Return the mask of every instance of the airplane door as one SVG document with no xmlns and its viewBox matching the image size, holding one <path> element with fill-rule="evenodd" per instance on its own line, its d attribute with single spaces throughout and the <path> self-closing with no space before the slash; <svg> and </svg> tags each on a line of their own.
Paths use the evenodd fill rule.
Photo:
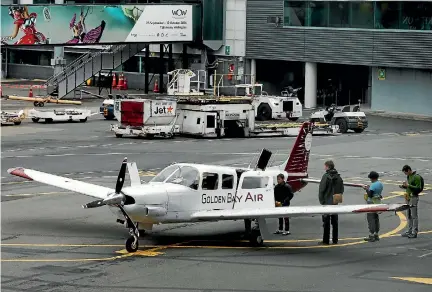
<svg viewBox="0 0 432 292">
<path fill-rule="evenodd" d="M 217 121 L 216 119 L 217 113 L 206 113 L 205 122 L 205 126 L 204 131 L 206 135 L 214 135 L 216 136 Z"/>
<path fill-rule="evenodd" d="M 234 209 L 245 209 L 268 208 L 275 207 L 274 194 L 274 179 L 272 174 L 265 171 L 249 171 L 242 174 L 240 178 L 239 184 L 236 196 L 236 201 L 234 205 Z"/>
</svg>

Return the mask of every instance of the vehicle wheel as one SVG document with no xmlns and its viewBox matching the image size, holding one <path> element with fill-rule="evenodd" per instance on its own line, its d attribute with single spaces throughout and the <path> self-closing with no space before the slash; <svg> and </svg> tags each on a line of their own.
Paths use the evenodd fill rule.
<svg viewBox="0 0 432 292">
<path fill-rule="evenodd" d="M 258 107 L 258 111 L 257 118 L 262 121 L 269 120 L 271 119 L 272 115 L 272 110 L 270 106 L 266 103 L 263 103 Z"/>
<path fill-rule="evenodd" d="M 86 122 L 87 121 L 87 117 L 84 119 L 80 119 L 80 122 Z"/>
<path fill-rule="evenodd" d="M 354 132 L 357 133 L 361 133 L 365 130 L 363 129 L 357 128 L 359 129 L 354 129 Z"/>
<path fill-rule="evenodd" d="M 339 129 L 341 133 L 346 133 L 348 129 L 348 127 L 347 123 L 345 119 L 339 118 L 341 119 L 336 120 L 335 124 L 339 126 Z"/>
<path fill-rule="evenodd" d="M 36 123 L 39 121 L 39 118 L 32 118 L 32 120 L 35 124 Z"/>
<path fill-rule="evenodd" d="M 298 117 L 289 117 L 288 119 L 291 121 L 296 121 L 300 118 Z"/>
<path fill-rule="evenodd" d="M 136 252 L 138 249 L 139 245 L 138 240 L 135 245 L 134 242 L 135 240 L 133 236 L 132 236 L 128 238 L 125 245 L 127 251 L 130 253 Z"/>
<path fill-rule="evenodd" d="M 252 229 L 250 236 L 250 242 L 252 246 L 262 246 L 263 244 L 263 240 L 259 230 Z"/>
<path fill-rule="evenodd" d="M 35 107 L 38 107 L 39 106 L 39 102 L 36 101 L 33 103 Z"/>
<path fill-rule="evenodd" d="M 44 107 L 45 103 L 43 102 L 39 102 L 39 107 Z"/>
<path fill-rule="evenodd" d="M 21 121 L 17 121 L 19 122 L 14 122 L 14 125 L 20 125 L 21 123 Z"/>
<path fill-rule="evenodd" d="M 49 118 L 45 119 L 45 122 L 48 123 L 52 123 L 53 121 L 53 119 L 52 118 Z"/>
<path fill-rule="evenodd" d="M 124 136 L 121 134 L 115 134 L 117 138 L 122 138 Z"/>
</svg>

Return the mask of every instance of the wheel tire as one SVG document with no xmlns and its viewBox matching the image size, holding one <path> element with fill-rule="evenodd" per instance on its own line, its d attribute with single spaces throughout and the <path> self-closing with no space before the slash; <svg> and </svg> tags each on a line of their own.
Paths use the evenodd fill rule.
<svg viewBox="0 0 432 292">
<path fill-rule="evenodd" d="M 339 129 L 341 133 L 346 133 L 348 131 L 348 127 L 347 123 L 345 119 L 341 119 L 341 118 L 337 120 L 336 120 L 335 124 L 339 126 Z"/>
<path fill-rule="evenodd" d="M 19 122 L 14 122 L 14 125 L 20 125 L 21 123 L 21 121 L 17 121 Z"/>
<path fill-rule="evenodd" d="M 38 107 L 39 106 L 39 102 L 36 101 L 33 103 L 35 107 Z"/>
<path fill-rule="evenodd" d="M 115 134 L 117 138 L 122 138 L 124 136 L 121 134 Z"/>
<path fill-rule="evenodd" d="M 80 122 L 86 122 L 87 121 L 87 117 L 84 119 L 80 119 Z"/>
<path fill-rule="evenodd" d="M 272 110 L 270 106 L 266 103 L 262 103 L 264 104 L 260 104 L 260 105 L 258 108 L 258 112 L 257 116 L 259 120 L 263 121 L 268 120 L 270 120 L 272 116 Z"/>
<path fill-rule="evenodd" d="M 354 129 L 354 132 L 357 133 L 361 133 L 365 130 L 363 129 Z"/>
<path fill-rule="evenodd" d="M 296 121 L 300 118 L 298 117 L 292 117 L 288 118 L 290 121 Z"/>
<path fill-rule="evenodd" d="M 43 102 L 39 102 L 39 107 L 44 107 L 45 103 Z"/>
<path fill-rule="evenodd" d="M 132 253 L 137 251 L 139 246 L 139 242 L 137 241 L 135 245 L 134 244 L 135 239 L 132 236 L 128 238 L 125 245 L 126 249 L 129 253 Z"/>
<path fill-rule="evenodd" d="M 39 118 L 32 118 L 32 120 L 35 124 L 36 123 L 39 121 Z"/>
</svg>

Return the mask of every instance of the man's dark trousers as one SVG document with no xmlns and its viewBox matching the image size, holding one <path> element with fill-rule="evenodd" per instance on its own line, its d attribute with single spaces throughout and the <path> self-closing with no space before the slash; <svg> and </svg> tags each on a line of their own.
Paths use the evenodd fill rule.
<svg viewBox="0 0 432 292">
<path fill-rule="evenodd" d="M 324 230 L 323 237 L 323 243 L 328 244 L 329 244 L 330 238 L 330 225 L 332 225 L 332 239 L 333 243 L 337 243 L 338 241 L 338 217 L 337 213 L 332 215 L 323 215 L 322 217 Z"/>
<path fill-rule="evenodd" d="M 290 229 L 289 230 L 290 225 L 289 221 L 289 217 L 284 217 L 286 218 L 279 218 L 279 230 L 283 230 L 284 222 L 285 220 L 285 231 L 289 231 Z"/>
</svg>

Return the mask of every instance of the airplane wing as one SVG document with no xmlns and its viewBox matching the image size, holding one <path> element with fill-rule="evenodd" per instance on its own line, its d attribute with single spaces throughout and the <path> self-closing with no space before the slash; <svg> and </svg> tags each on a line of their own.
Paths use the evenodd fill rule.
<svg viewBox="0 0 432 292">
<path fill-rule="evenodd" d="M 261 218 L 299 217 L 302 217 L 318 215 L 333 214 L 355 214 L 375 212 L 391 212 L 402 211 L 408 209 L 410 205 L 404 204 L 363 204 L 361 205 L 327 205 L 323 206 L 319 205 L 315 206 L 299 206 L 257 209 L 235 209 L 217 210 L 199 211 L 192 214 L 192 219 L 203 220 L 233 220 L 238 219 Z"/>
<path fill-rule="evenodd" d="M 115 192 L 116 190 L 105 187 L 76 180 L 51 174 L 29 169 L 19 167 L 17 168 L 8 169 L 8 173 L 17 176 L 30 180 L 39 182 L 60 188 L 79 193 L 92 197 L 103 199 L 107 198 L 108 194 Z"/>
</svg>

